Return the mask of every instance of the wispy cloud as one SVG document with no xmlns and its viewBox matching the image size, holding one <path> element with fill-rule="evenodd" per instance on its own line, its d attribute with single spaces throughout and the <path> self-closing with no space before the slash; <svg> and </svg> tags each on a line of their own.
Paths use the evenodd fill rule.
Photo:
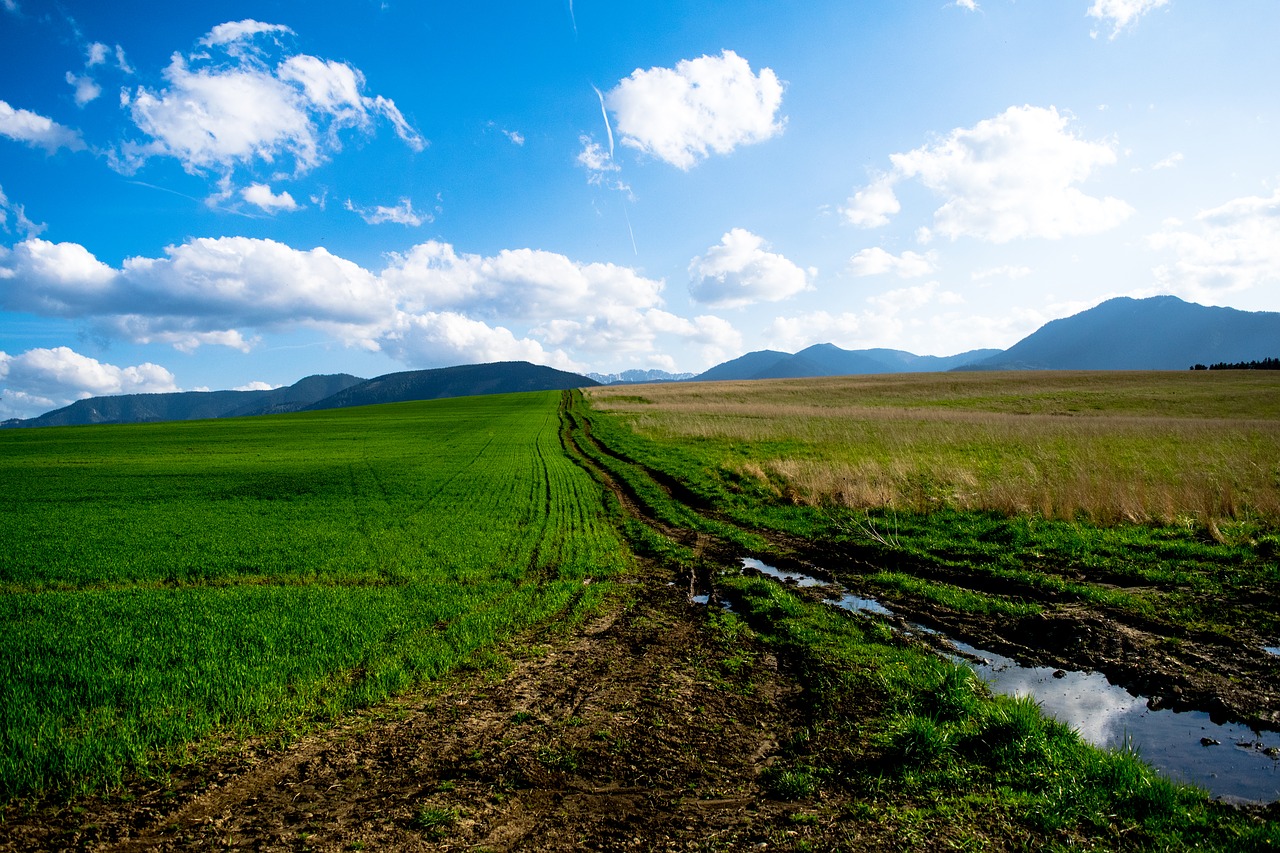
<svg viewBox="0 0 1280 853">
<path fill-rule="evenodd" d="M 378 224 L 391 223 L 399 224 L 411 227 L 417 227 L 434 220 L 429 213 L 414 211 L 412 201 L 407 198 L 401 198 L 398 204 L 391 206 L 376 205 L 371 208 L 366 208 L 355 205 L 350 198 L 345 203 L 346 209 L 359 215 L 366 223 L 374 225 Z"/>
</svg>

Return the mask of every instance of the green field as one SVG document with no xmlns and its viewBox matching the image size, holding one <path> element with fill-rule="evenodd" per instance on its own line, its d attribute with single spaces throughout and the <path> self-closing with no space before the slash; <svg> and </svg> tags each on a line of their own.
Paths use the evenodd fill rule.
<svg viewBox="0 0 1280 853">
<path fill-rule="evenodd" d="M 0 804 L 115 791 L 263 736 L 278 744 L 492 656 L 497 645 L 532 627 L 558 625 L 607 599 L 630 610 L 678 594 L 677 611 L 724 655 L 712 669 L 670 675 L 717 680 L 725 691 L 757 689 L 734 681 L 768 653 L 777 659 L 762 690 L 795 685 L 794 716 L 748 791 L 859 821 L 926 848 L 934 837 L 1105 847 L 1267 849 L 1280 837 L 1272 819 L 1232 813 L 1193 789 L 1166 783 L 1130 753 L 1096 751 L 1025 701 L 991 697 L 969 670 L 869 619 L 851 618 L 798 591 L 738 570 L 736 554 L 833 556 L 840 580 L 917 613 L 934 609 L 991 627 L 1067 612 L 1138 627 L 1190 661 L 1210 644 L 1259 646 L 1280 636 L 1280 377 L 1197 373 L 912 376 L 654 386 L 453 399 L 238 420 L 0 431 Z M 713 585 L 735 609 L 693 608 L 671 583 Z M 687 793 L 654 788 L 654 805 Z M 617 779 L 574 778 L 573 791 Z M 634 721 L 635 708 L 623 703 L 614 722 Z"/>
<path fill-rule="evenodd" d="M 456 667 L 474 653 L 607 587 L 583 582 L 613 577 L 626 565 L 626 549 L 605 517 L 599 487 L 563 454 L 558 439 L 558 393 L 471 398 L 239 420 L 5 431 L 0 437 L 0 800 L 29 791 L 112 786 L 128 772 L 178 759 L 190 744 L 213 738 L 292 730 L 371 703 Z"/>
</svg>

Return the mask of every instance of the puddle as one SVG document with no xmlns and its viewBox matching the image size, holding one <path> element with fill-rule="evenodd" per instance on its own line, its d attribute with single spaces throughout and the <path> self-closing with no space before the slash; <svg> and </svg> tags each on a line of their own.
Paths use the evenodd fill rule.
<svg viewBox="0 0 1280 853">
<path fill-rule="evenodd" d="M 784 571 L 753 558 L 742 558 L 742 567 L 753 569 L 765 575 L 785 583 L 792 583 L 800 587 L 811 587 L 832 585 L 828 582 L 800 573 L 792 573 Z"/>
<path fill-rule="evenodd" d="M 891 616 L 893 612 L 873 599 L 861 597 L 846 593 L 839 598 L 827 599 L 830 603 L 843 609 L 855 612 L 864 612 L 878 615 Z"/>
<path fill-rule="evenodd" d="M 958 650 L 990 662 L 984 666 L 968 663 L 999 694 L 1032 696 L 1046 714 L 1076 729 L 1084 740 L 1098 746 L 1117 749 L 1131 743 L 1141 757 L 1168 778 L 1196 784 L 1218 797 L 1255 802 L 1270 802 L 1280 799 L 1280 762 L 1262 750 L 1274 750 L 1280 756 L 1280 733 L 1258 733 L 1240 724 L 1215 725 L 1205 712 L 1150 711 L 1144 698 L 1134 696 L 1097 673 L 1068 672 L 1056 679 L 1052 668 L 1022 666 L 1006 657 L 953 641 Z M 1217 745 L 1205 745 L 1202 738 L 1218 741 Z"/>
<path fill-rule="evenodd" d="M 1032 696 L 1046 714 L 1078 731 L 1083 739 L 1101 748 L 1132 748 L 1147 762 L 1168 778 L 1195 784 L 1226 800 L 1267 803 L 1280 800 L 1280 733 L 1260 733 L 1240 724 L 1214 724 L 1206 713 L 1148 709 L 1145 697 L 1135 697 L 1098 673 L 1066 672 L 1047 667 L 1022 666 L 1012 659 L 951 640 L 960 653 L 988 662 L 982 666 L 955 656 L 955 661 L 968 664 L 999 694 Z M 838 584 L 829 584 L 806 575 L 785 572 L 755 559 L 743 558 L 743 565 L 775 579 L 801 586 L 834 586 L 840 591 L 828 602 L 852 612 L 891 616 L 893 612 L 874 599 L 853 595 Z M 1266 647 L 1267 652 L 1280 656 L 1280 647 Z M 937 633 L 924 627 L 910 624 L 911 629 Z"/>
</svg>

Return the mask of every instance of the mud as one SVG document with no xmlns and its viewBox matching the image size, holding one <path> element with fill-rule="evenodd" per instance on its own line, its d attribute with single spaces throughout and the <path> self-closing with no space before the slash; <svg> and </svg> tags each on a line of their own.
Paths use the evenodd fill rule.
<svg viewBox="0 0 1280 853">
<path fill-rule="evenodd" d="M 934 603 L 876 590 L 873 595 L 905 619 L 931 627 L 979 648 L 989 649 L 1028 665 L 1097 672 L 1132 693 L 1148 699 L 1150 708 L 1203 711 L 1218 723 L 1240 723 L 1259 729 L 1280 731 L 1280 657 L 1267 653 L 1257 638 L 1239 640 L 1110 609 L 1038 598 L 1022 590 L 1022 599 L 1042 605 L 1044 612 L 1028 617 L 993 616 L 952 610 Z M 860 580 L 862 563 L 835 549 L 815 549 L 803 546 L 793 549 L 794 565 L 837 579 L 854 593 L 872 594 Z M 986 578 L 967 578 L 952 570 L 940 580 L 960 587 L 989 592 Z M 923 567 L 917 571 L 926 578 L 932 573 Z"/>
<path fill-rule="evenodd" d="M 804 688 L 773 655 L 746 642 L 727 669 L 726 652 L 680 585 L 659 574 L 637 583 L 632 604 L 613 608 L 569 632 L 545 630 L 505 645 L 509 670 L 463 673 L 441 688 L 412 695 L 279 750 L 249 743 L 220 760 L 193 766 L 164 785 L 137 783 L 115 797 L 12 807 L 0 829 L 0 850 L 67 849 L 125 851 L 204 849 L 298 850 L 626 850 L 774 848 L 810 838 L 825 849 L 856 843 L 862 849 L 893 849 L 893 837 L 878 838 L 839 818 L 844 798 L 838 791 L 805 804 L 814 821 L 797 825 L 798 804 L 772 799 L 761 781 L 764 770 L 777 760 L 781 742 L 804 720 Z"/>
</svg>

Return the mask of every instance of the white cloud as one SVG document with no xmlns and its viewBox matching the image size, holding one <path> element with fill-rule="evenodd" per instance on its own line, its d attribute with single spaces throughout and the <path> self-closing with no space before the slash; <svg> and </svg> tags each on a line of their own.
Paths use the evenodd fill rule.
<svg viewBox="0 0 1280 853">
<path fill-rule="evenodd" d="M 406 363 L 448 365 L 452 364 L 523 360 L 569 370 L 582 369 L 561 351 L 548 352 L 538 341 L 527 338 L 518 338 L 506 327 L 493 327 L 455 312 L 429 312 L 416 315 L 401 315 L 393 327 L 381 340 L 382 349 L 394 358 Z"/>
<path fill-rule="evenodd" d="M 273 390 L 283 386 L 275 385 L 262 381 L 253 381 L 231 389 L 237 391 L 266 391 Z"/>
<path fill-rule="evenodd" d="M 1028 106 L 1011 107 L 997 117 L 981 121 L 973 127 L 955 129 L 942 139 L 909 152 L 890 155 L 893 171 L 853 197 L 844 213 L 854 225 L 882 225 L 898 204 L 891 187 L 898 182 L 914 178 L 944 200 L 935 213 L 932 227 L 921 231 L 923 242 L 938 234 L 953 240 L 964 235 L 996 243 L 1032 237 L 1052 239 L 1097 233 L 1118 225 L 1134 212 L 1128 204 L 1114 197 L 1096 198 L 1079 189 L 1098 167 L 1114 164 L 1118 158 L 1111 143 L 1086 141 L 1068 130 L 1069 117 L 1053 109 Z"/>
<path fill-rule="evenodd" d="M 426 144 L 389 98 L 363 95 L 364 74 L 347 64 L 305 55 L 288 56 L 272 67 L 253 40 L 256 35 L 292 32 L 286 27 L 248 20 L 218 25 L 200 42 L 226 57 L 201 52 L 187 57 L 175 53 L 164 73 L 167 87 L 156 92 L 143 87 L 123 98 L 135 124 L 151 140 L 127 145 L 123 150 L 125 167 L 135 167 L 150 156 L 170 156 L 179 160 L 189 172 L 267 164 L 290 158 L 296 174 L 312 170 L 340 148 L 339 131 L 352 127 L 371 133 L 375 116 L 385 117 L 409 147 L 421 151 Z"/>
<path fill-rule="evenodd" d="M 711 247 L 703 256 L 695 258 L 690 265 L 690 293 L 697 302 L 722 307 L 737 307 L 764 301 L 781 301 L 809 288 L 807 273 L 782 255 L 768 252 L 766 243 L 762 238 L 744 229 L 734 228 L 725 234 L 718 245 Z"/>
<path fill-rule="evenodd" d="M 979 6 L 976 0 L 955 0 L 955 6 L 972 12 L 978 10 Z"/>
<path fill-rule="evenodd" d="M 89 320 L 98 334 L 189 351 L 202 346 L 222 346 L 247 351 L 257 342 L 252 333 L 301 328 L 315 329 L 347 345 L 384 351 L 417 367 L 467 361 L 524 358 L 557 366 L 577 366 L 583 354 L 614 361 L 650 355 L 664 340 L 692 346 L 709 359 L 741 349 L 737 331 L 712 315 L 687 320 L 662 310 L 662 282 L 613 264 L 581 263 L 559 254 L 529 249 L 506 250 L 490 256 L 460 253 L 447 243 L 428 242 L 389 256 L 384 270 L 373 272 L 321 249 L 301 251 L 270 240 L 211 237 L 169 247 L 162 258 L 128 258 L 118 270 L 100 262 L 82 246 L 31 239 L 0 252 L 0 309 Z"/>
<path fill-rule="evenodd" d="M 277 194 L 273 193 L 269 185 L 256 183 L 244 188 L 241 192 L 242 197 L 248 202 L 267 212 L 288 211 L 298 211 L 299 206 L 287 190 Z"/>
<path fill-rule="evenodd" d="M 0 0 L 0 3 L 8 12 L 16 14 L 20 12 L 20 8 L 16 0 Z"/>
<path fill-rule="evenodd" d="M 1110 38 L 1114 39 L 1118 34 L 1148 12 L 1166 5 L 1170 0 L 1095 0 L 1087 12 L 1087 15 L 1112 24 L 1113 28 Z M 1092 34 L 1096 37 L 1097 33 Z"/>
<path fill-rule="evenodd" d="M 880 227 L 888 224 L 892 216 L 900 212 L 901 206 L 893 187 L 896 179 L 891 175 L 883 175 L 875 179 L 866 187 L 857 191 L 848 199 L 845 207 L 841 209 L 847 221 L 854 226 L 866 228 Z"/>
<path fill-rule="evenodd" d="M 398 295 L 405 310 L 457 310 L 472 315 L 540 320 L 570 316 L 582 316 L 605 308 L 650 308 L 659 304 L 663 282 L 645 278 L 629 268 L 599 263 L 582 264 L 556 253 L 527 249 L 504 250 L 492 257 L 459 253 L 448 243 L 428 241 L 403 254 L 393 254 L 382 278 Z"/>
<path fill-rule="evenodd" d="M 16 230 L 27 237 L 35 237 L 47 229 L 47 225 L 34 223 L 27 217 L 24 205 L 11 203 L 5 194 L 2 187 L 0 187 L 0 231 L 10 232 L 8 217 L 10 213 L 14 213 Z M 0 247 L 0 260 L 4 257 L 5 250 Z M 0 279 L 4 278 L 0 267 Z"/>
<path fill-rule="evenodd" d="M 1162 170 L 1176 167 L 1184 159 L 1184 155 L 1179 152 L 1174 152 L 1167 157 L 1154 164 L 1152 167 L 1153 170 Z"/>
<path fill-rule="evenodd" d="M 165 258 L 127 258 L 118 270 L 100 262 L 81 245 L 28 239 L 0 256 L 0 276 L 11 283 L 0 292 L 0 307 L 52 316 L 92 319 L 105 332 L 140 342 L 162 342 L 185 350 L 213 343 L 244 349 L 248 346 L 238 328 L 276 329 L 303 326 L 323 329 L 345 341 L 357 341 L 369 334 L 364 330 L 381 322 L 394 310 L 393 301 L 377 276 L 320 248 L 302 252 L 273 241 L 233 237 L 197 239 L 166 249 Z"/>
<path fill-rule="evenodd" d="M 1154 271 L 1155 278 L 1166 291 L 1181 294 L 1195 301 L 1219 304 L 1225 295 L 1265 287 L 1273 289 L 1280 284 L 1280 188 L 1269 197 L 1253 196 L 1238 198 L 1218 207 L 1200 212 L 1189 226 L 1171 221 L 1164 231 L 1148 236 L 1148 243 L 1154 250 L 1174 253 L 1176 259 L 1171 263 L 1159 266 Z"/>
<path fill-rule="evenodd" d="M 106 60 L 110 53 L 110 47 L 104 43 L 98 42 L 94 42 L 87 47 L 86 67 L 93 67 L 97 65 L 105 64 Z"/>
<path fill-rule="evenodd" d="M 345 203 L 345 208 L 359 215 L 367 223 L 372 225 L 390 223 L 400 224 L 411 227 L 417 227 L 434 220 L 430 214 L 414 211 L 411 200 L 403 197 L 397 205 L 391 207 L 377 205 L 370 209 L 357 206 L 349 198 Z"/>
<path fill-rule="evenodd" d="M 936 259 L 933 253 L 922 255 L 908 250 L 900 256 L 896 256 L 879 247 L 873 247 L 859 251 L 849 262 L 850 272 L 859 277 L 889 274 L 894 274 L 901 278 L 918 278 L 932 273 L 936 268 Z"/>
<path fill-rule="evenodd" d="M 84 150 L 86 147 L 79 132 L 66 127 L 48 118 L 25 109 L 14 109 L 7 101 L 0 100 L 0 135 L 36 147 L 44 148 L 49 155 L 64 147 L 73 151 Z"/>
<path fill-rule="evenodd" d="M 614 159 L 613 154 L 589 136 L 583 134 L 578 138 L 582 148 L 576 159 L 577 164 L 586 170 L 588 184 L 622 192 L 630 198 L 631 190 L 629 184 L 609 175 L 620 171 L 620 167 Z"/>
<path fill-rule="evenodd" d="M 282 25 L 262 23 L 251 19 L 246 19 L 236 22 L 228 22 L 217 25 L 204 37 L 200 40 L 200 44 L 207 46 L 226 46 L 249 40 L 255 36 L 264 33 L 285 35 L 294 34 L 289 27 Z"/>
<path fill-rule="evenodd" d="M 96 99 L 101 95 L 101 87 L 91 78 L 87 76 L 79 76 L 69 71 L 65 75 L 66 82 L 73 87 L 75 91 L 74 98 L 77 105 L 82 107 Z"/>
<path fill-rule="evenodd" d="M 711 153 L 727 154 L 739 146 L 763 141 L 781 133 L 786 119 L 777 117 L 784 87 L 772 70 L 764 67 L 757 76 L 751 70 L 749 63 L 731 50 L 724 50 L 719 57 L 706 56 L 678 62 L 674 69 L 659 67 L 635 71 L 605 95 L 605 102 L 614 115 L 622 143 L 686 171 Z"/>
<path fill-rule="evenodd" d="M 121 367 L 101 362 L 65 347 L 32 349 L 14 357 L 0 351 L 0 417 L 30 417 L 49 410 L 63 407 L 78 399 L 96 396 L 137 393 L 153 393 L 177 391 L 174 376 L 165 368 L 149 362 L 134 366 Z"/>
<path fill-rule="evenodd" d="M 821 311 L 776 318 L 765 331 L 766 346 L 793 352 L 814 344 L 830 342 L 847 349 L 882 347 L 905 350 L 921 355 L 947 356 L 979 348 L 1009 346 L 1044 324 L 1048 318 L 1033 310 L 1013 308 L 993 317 L 964 311 L 964 300 L 959 294 L 942 289 L 938 282 L 929 282 L 921 285 L 893 290 L 867 298 L 865 310 L 834 313 Z"/>
<path fill-rule="evenodd" d="M 521 146 L 525 144 L 526 139 L 524 135 L 518 131 L 514 131 L 503 129 L 502 132 L 514 145 Z"/>
<path fill-rule="evenodd" d="M 578 138 L 582 148 L 575 161 L 590 173 L 602 173 L 612 171 L 618 171 L 620 167 L 614 161 L 611 154 L 589 136 L 583 135 Z"/>
</svg>

